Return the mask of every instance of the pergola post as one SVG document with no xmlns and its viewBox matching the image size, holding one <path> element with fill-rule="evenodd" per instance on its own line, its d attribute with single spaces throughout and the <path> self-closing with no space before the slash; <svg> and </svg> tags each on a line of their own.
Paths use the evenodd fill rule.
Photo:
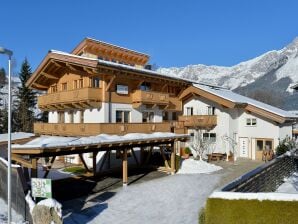
<svg viewBox="0 0 298 224">
<path fill-rule="evenodd" d="M 123 173 L 123 186 L 127 186 L 128 180 L 128 169 L 127 164 L 128 166 L 127 161 L 127 151 L 126 147 L 123 151 L 122 167 Z"/>
<path fill-rule="evenodd" d="M 175 150 L 174 143 L 171 143 L 171 173 L 172 175 L 175 174 L 175 170 L 176 156 Z"/>
<path fill-rule="evenodd" d="M 32 163 L 31 172 L 31 178 L 37 178 L 38 176 L 37 163 L 38 159 L 36 158 L 32 158 L 31 163 Z"/>
<path fill-rule="evenodd" d="M 93 176 L 95 177 L 97 173 L 97 168 L 96 159 L 98 152 L 93 152 L 92 160 L 93 162 Z"/>
</svg>

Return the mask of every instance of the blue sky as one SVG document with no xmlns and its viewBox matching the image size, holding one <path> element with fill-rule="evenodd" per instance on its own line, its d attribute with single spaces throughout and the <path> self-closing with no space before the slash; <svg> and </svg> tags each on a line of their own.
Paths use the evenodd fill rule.
<svg viewBox="0 0 298 224">
<path fill-rule="evenodd" d="M 151 62 L 163 67 L 178 66 L 184 66 L 190 64 L 200 64 L 230 66 L 257 56 L 267 51 L 284 47 L 298 35 L 298 1 L 292 0 L 249 0 L 245 1 L 233 0 L 150 0 L 103 1 L 95 0 L 61 0 L 41 1 L 35 0 L 21 1 L 12 0 L 0 2 L 1 11 L 0 18 L 0 45 L 13 50 L 17 70 L 26 56 L 34 69 L 39 64 L 50 48 L 69 52 L 85 37 L 91 37 L 146 53 L 151 55 Z M 0 55 L 0 67 L 6 66 L 5 56 Z"/>
</svg>

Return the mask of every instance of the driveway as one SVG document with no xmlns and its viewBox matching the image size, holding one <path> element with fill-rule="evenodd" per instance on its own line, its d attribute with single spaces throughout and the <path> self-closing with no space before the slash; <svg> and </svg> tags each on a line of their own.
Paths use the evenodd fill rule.
<svg viewBox="0 0 298 224">
<path fill-rule="evenodd" d="M 88 198 L 81 198 L 67 201 L 64 212 L 64 223 L 69 224 L 78 223 L 120 224 L 124 223 L 135 224 L 150 224 L 154 223 L 165 224 L 188 223 L 186 224 L 198 223 L 198 214 L 201 208 L 204 207 L 206 200 L 213 190 L 223 185 L 237 177 L 259 165 L 261 163 L 246 160 L 236 162 L 236 165 L 224 162 L 215 165 L 222 165 L 224 169 L 211 174 L 178 174 L 159 178 L 140 183 L 136 183 L 124 188 L 120 188 L 116 191 L 107 191 L 89 196 Z"/>
</svg>

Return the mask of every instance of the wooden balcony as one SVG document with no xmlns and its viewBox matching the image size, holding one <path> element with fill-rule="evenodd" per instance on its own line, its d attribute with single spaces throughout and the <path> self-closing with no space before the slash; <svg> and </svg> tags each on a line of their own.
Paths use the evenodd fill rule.
<svg viewBox="0 0 298 224">
<path fill-rule="evenodd" d="M 191 128 L 197 127 L 200 128 L 212 128 L 216 126 L 217 124 L 217 116 L 215 115 L 194 115 L 190 116 L 179 116 L 178 118 L 179 122 L 184 122 L 184 127 Z"/>
<path fill-rule="evenodd" d="M 164 106 L 164 107 L 168 106 L 170 102 L 170 98 L 168 93 L 167 93 L 148 91 L 137 90 L 132 93 L 132 99 L 133 107 L 136 108 L 142 105 L 142 104 L 154 107 L 155 106 Z"/>
<path fill-rule="evenodd" d="M 80 108 L 100 107 L 101 106 L 102 96 L 101 98 L 102 89 L 96 88 L 81 88 L 83 89 L 78 89 L 67 91 L 58 92 L 56 93 L 46 94 L 38 97 L 38 107 L 43 110 L 59 109 Z"/>
<path fill-rule="evenodd" d="M 124 135 L 130 133 L 142 133 L 165 132 L 171 132 L 171 128 L 173 125 L 173 123 L 167 122 L 161 123 L 83 123 L 85 124 L 79 123 L 34 123 L 34 133 L 37 134 L 53 135 L 68 136 L 91 136 L 101 134 L 105 134 Z"/>
</svg>

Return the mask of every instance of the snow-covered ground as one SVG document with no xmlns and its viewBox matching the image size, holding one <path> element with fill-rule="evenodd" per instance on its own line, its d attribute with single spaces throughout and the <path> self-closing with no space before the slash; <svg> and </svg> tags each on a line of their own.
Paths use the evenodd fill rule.
<svg viewBox="0 0 298 224">
<path fill-rule="evenodd" d="M 33 133 L 19 132 L 15 132 L 11 134 L 11 138 L 12 140 L 16 140 L 20 139 L 29 138 L 35 135 Z M 0 134 L 0 142 L 2 142 L 7 141 L 8 137 L 8 135 L 6 134 Z"/>
<path fill-rule="evenodd" d="M 0 223 L 3 224 L 7 223 L 7 205 L 4 200 L 3 201 L 0 197 Z M 12 221 L 17 224 L 21 224 L 24 223 L 22 216 L 18 215 L 12 208 Z"/>
<path fill-rule="evenodd" d="M 279 186 L 279 187 L 276 191 L 276 192 L 283 193 L 298 194 L 298 172 L 294 172 L 290 177 L 285 179 L 283 184 Z"/>
<path fill-rule="evenodd" d="M 134 185 L 129 186 L 119 191 L 113 196 L 105 200 L 101 199 L 100 195 L 89 198 L 88 202 L 82 207 L 75 209 L 75 212 L 71 211 L 64 211 L 64 223 L 69 224 L 94 223 L 99 224 L 113 223 L 114 224 L 126 223 L 133 224 L 150 224 L 154 223 L 163 224 L 174 224 L 178 223 L 197 224 L 199 211 L 204 205 L 206 199 L 216 186 L 220 179 L 220 174 L 193 174 L 191 175 L 177 175 L 169 176 Z"/>
<path fill-rule="evenodd" d="M 181 167 L 177 173 L 180 174 L 192 174 L 207 173 L 211 173 L 219 170 L 222 169 L 220 166 L 217 166 L 213 164 L 205 162 L 205 161 L 191 159 L 187 159 L 182 161 Z"/>
</svg>

